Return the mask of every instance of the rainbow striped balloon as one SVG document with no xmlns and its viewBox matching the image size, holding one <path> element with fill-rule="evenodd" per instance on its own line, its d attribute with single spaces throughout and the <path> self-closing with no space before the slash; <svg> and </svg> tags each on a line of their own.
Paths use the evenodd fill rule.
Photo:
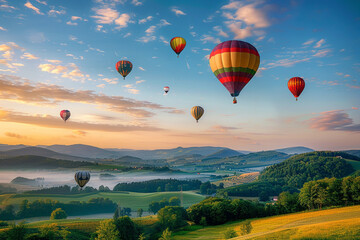
<svg viewBox="0 0 360 240">
<path fill-rule="evenodd" d="M 245 86 L 251 79 L 255 74 L 259 66 L 260 62 L 260 57 L 258 52 L 256 48 L 247 42 L 235 40 L 226 41 L 217 45 L 212 51 L 209 58 L 209 63 L 211 68 L 215 75 L 230 93 L 234 98 L 233 103 L 236 103 L 236 98 L 240 93 Z"/>
<path fill-rule="evenodd" d="M 170 45 L 173 50 L 178 56 L 179 58 L 179 55 L 185 47 L 186 45 L 186 40 L 184 38 L 180 37 L 175 37 L 171 39 L 170 44 Z"/>
</svg>

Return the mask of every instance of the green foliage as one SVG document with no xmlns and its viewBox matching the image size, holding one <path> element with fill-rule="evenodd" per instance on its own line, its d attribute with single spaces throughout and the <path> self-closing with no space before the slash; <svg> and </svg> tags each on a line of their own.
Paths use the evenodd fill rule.
<svg viewBox="0 0 360 240">
<path fill-rule="evenodd" d="M 24 240 L 26 235 L 28 231 L 26 227 L 25 227 L 23 223 L 18 223 L 20 224 L 12 224 L 9 229 L 5 232 L 5 236 L 6 236 L 8 240 Z"/>
<path fill-rule="evenodd" d="M 51 220 L 62 219 L 66 219 L 67 217 L 67 215 L 65 211 L 60 208 L 58 208 L 54 210 L 51 214 L 50 218 Z"/>
<path fill-rule="evenodd" d="M 215 191 L 219 188 L 216 185 L 212 184 L 208 181 L 209 182 L 202 183 L 200 186 L 200 190 L 201 194 L 205 194 L 210 195 L 217 192 Z"/>
<path fill-rule="evenodd" d="M 105 220 L 101 221 L 99 226 L 96 232 L 97 235 L 96 240 L 119 240 L 119 233 L 115 224 L 113 220 L 107 219 L 109 220 Z"/>
<path fill-rule="evenodd" d="M 288 192 L 281 192 L 278 198 L 277 205 L 279 209 L 278 209 L 280 213 L 288 213 L 295 212 L 303 210 L 302 206 L 300 204 L 299 199 L 299 195 L 298 193 L 294 193 L 292 194 Z"/>
<path fill-rule="evenodd" d="M 64 239 L 68 239 L 69 234 L 70 236 L 70 231 L 67 230 L 69 229 L 62 227 L 62 228 L 57 225 L 58 224 L 52 223 L 54 224 L 45 225 L 39 228 L 39 237 L 43 238 L 44 239 L 51 240 Z"/>
<path fill-rule="evenodd" d="M 5 227 L 9 225 L 6 221 L 0 221 L 0 228 L 3 227 Z"/>
<path fill-rule="evenodd" d="M 142 217 L 143 212 L 144 212 L 142 208 L 139 208 L 137 211 L 138 217 Z"/>
<path fill-rule="evenodd" d="M 145 193 L 148 192 L 171 191 L 181 191 L 181 186 L 184 191 L 200 189 L 201 181 L 197 180 L 188 180 L 166 179 L 155 179 L 153 180 L 146 181 L 140 182 L 124 183 L 120 183 L 115 186 L 113 190 L 116 191 L 124 191 L 141 192 Z"/>
<path fill-rule="evenodd" d="M 167 229 L 163 231 L 161 237 L 160 236 L 159 240 L 171 240 L 171 238 L 172 232 L 168 229 Z"/>
<path fill-rule="evenodd" d="M 199 224 L 203 226 L 203 227 L 207 225 L 206 217 L 201 217 L 200 222 L 199 220 Z"/>
<path fill-rule="evenodd" d="M 245 235 L 250 233 L 251 232 L 253 227 L 252 226 L 251 221 L 247 220 L 241 223 L 243 224 L 240 224 L 240 231 L 241 235 Z"/>
<path fill-rule="evenodd" d="M 182 226 L 186 225 L 187 214 L 185 209 L 183 207 L 175 206 L 168 206 L 159 210 L 157 217 L 163 229 L 167 228 L 171 230 L 175 229 Z"/>
<path fill-rule="evenodd" d="M 238 236 L 235 230 L 233 229 L 228 229 L 224 234 L 224 239 L 230 239 Z"/>
<path fill-rule="evenodd" d="M 114 221 L 117 229 L 119 233 L 119 240 L 137 240 L 139 236 L 140 232 L 136 224 L 132 221 L 130 217 L 127 216 L 121 217 Z"/>
<path fill-rule="evenodd" d="M 176 197 L 174 197 L 170 198 L 170 201 L 169 201 L 165 199 L 160 200 L 162 201 L 152 201 L 149 205 L 149 211 L 154 213 L 155 214 L 162 208 L 166 207 L 167 206 L 179 206 L 180 204 L 180 199 Z"/>
<path fill-rule="evenodd" d="M 172 206 L 180 206 L 181 202 L 179 198 L 177 197 L 171 197 L 169 200 L 169 205 Z"/>
<path fill-rule="evenodd" d="M 360 160 L 359 158 L 342 152 L 312 152 L 310 153 L 300 154 L 292 157 L 281 163 L 268 167 L 260 174 L 259 179 L 261 181 L 275 182 L 283 186 L 287 185 L 292 187 L 301 188 L 305 182 L 321 179 L 328 177 L 334 177 L 339 178 L 344 177 L 354 172 L 353 167 L 342 158 L 354 160 Z"/>
</svg>

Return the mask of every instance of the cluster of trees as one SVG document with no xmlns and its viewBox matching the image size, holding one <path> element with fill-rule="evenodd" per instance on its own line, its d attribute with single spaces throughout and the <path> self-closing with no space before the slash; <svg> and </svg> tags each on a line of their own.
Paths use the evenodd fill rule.
<svg viewBox="0 0 360 240">
<path fill-rule="evenodd" d="M 81 190 L 79 186 L 77 186 L 71 187 L 67 185 L 63 185 L 63 186 L 54 187 L 41 189 L 37 190 L 34 190 L 26 192 L 28 194 L 76 194 L 81 193 L 100 192 L 108 192 L 112 191 L 109 189 L 109 187 L 101 185 L 98 189 L 91 187 L 87 186 Z"/>
<path fill-rule="evenodd" d="M 19 209 L 16 213 L 12 205 L 5 206 L 7 207 L 3 210 L 0 210 L 0 220 L 7 220 L 20 219 L 32 217 L 49 216 L 55 209 L 60 208 L 70 215 L 81 215 L 88 214 L 109 212 L 113 212 L 117 207 L 116 203 L 107 198 L 92 198 L 86 202 L 84 201 L 72 201 L 68 203 L 62 203 L 57 201 L 49 200 L 37 200 L 31 203 L 27 200 L 23 200 L 19 207 Z"/>
<path fill-rule="evenodd" d="M 274 182 L 283 186 L 288 186 L 297 188 L 301 188 L 305 182 L 322 179 L 326 177 L 330 177 L 341 178 L 347 176 L 356 170 L 348 163 L 344 159 L 360 161 L 360 158 L 341 152 L 332 152 L 321 151 L 317 152 L 314 152 L 296 155 L 283 162 L 269 167 L 264 170 L 259 177 L 259 181 Z"/>
<path fill-rule="evenodd" d="M 128 216 L 123 216 L 125 217 L 120 217 L 116 219 L 106 220 L 102 221 L 95 234 L 95 239 L 98 240 L 138 240 L 140 235 L 141 235 L 141 231 L 140 227 L 131 220 Z"/>
<path fill-rule="evenodd" d="M 205 182 L 200 185 L 200 192 L 201 194 L 205 194 L 210 195 L 216 193 L 218 189 L 222 189 L 224 188 L 224 184 L 222 183 L 219 184 L 219 186 L 217 186 L 213 184 L 212 184 L 208 181 L 209 182 Z"/>
<path fill-rule="evenodd" d="M 145 181 L 141 182 L 121 183 L 120 183 L 115 186 L 113 190 L 116 191 L 122 191 L 143 192 L 145 193 L 150 192 L 173 191 L 180 191 L 182 187 L 183 191 L 192 190 L 200 189 L 201 181 L 197 180 L 188 180 L 166 179 L 156 179 L 154 180 Z"/>
<path fill-rule="evenodd" d="M 169 200 L 165 199 L 164 199 L 160 201 L 152 201 L 149 205 L 149 211 L 155 214 L 161 209 L 167 206 L 180 206 L 181 202 L 179 198 L 177 197 L 171 197 Z"/>
</svg>

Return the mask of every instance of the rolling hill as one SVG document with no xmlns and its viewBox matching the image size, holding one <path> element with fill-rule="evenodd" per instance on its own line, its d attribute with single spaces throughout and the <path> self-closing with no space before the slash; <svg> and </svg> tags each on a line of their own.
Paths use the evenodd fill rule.
<svg viewBox="0 0 360 240">
<path fill-rule="evenodd" d="M 8 158 L 22 156 L 28 155 L 39 156 L 49 158 L 65 160 L 74 161 L 93 161 L 93 159 L 85 158 L 78 157 L 59 153 L 43 148 L 37 147 L 36 147 L 26 147 L 22 148 L 5 151 L 0 152 L 0 159 L 3 158 Z"/>
<path fill-rule="evenodd" d="M 208 155 L 203 158 L 203 160 L 215 159 L 219 159 L 224 158 L 237 156 L 241 155 L 245 155 L 242 153 L 238 153 L 240 152 L 230 149 L 222 149 L 212 154 Z"/>
<path fill-rule="evenodd" d="M 275 149 L 274 151 L 285 153 L 290 155 L 295 154 L 300 154 L 309 152 L 313 152 L 315 150 L 306 147 L 300 146 L 296 146 L 298 147 L 291 147 L 279 149 Z"/>
<path fill-rule="evenodd" d="M 41 146 L 39 147 L 45 148 L 49 150 L 63 154 L 75 156 L 83 158 L 115 158 L 119 156 L 120 155 L 118 152 L 114 151 L 107 150 L 100 148 L 92 146 L 80 144 L 75 144 L 73 145 L 57 145 L 45 146 Z"/>
</svg>

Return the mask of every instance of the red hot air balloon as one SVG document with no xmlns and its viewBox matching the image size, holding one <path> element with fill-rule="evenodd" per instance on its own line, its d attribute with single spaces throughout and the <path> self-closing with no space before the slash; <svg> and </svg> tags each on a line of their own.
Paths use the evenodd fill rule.
<svg viewBox="0 0 360 240">
<path fill-rule="evenodd" d="M 125 81 L 125 77 L 131 72 L 133 66 L 131 62 L 129 61 L 123 60 L 116 62 L 116 66 L 115 66 L 117 71 L 123 76 L 123 77 Z"/>
<path fill-rule="evenodd" d="M 256 48 L 250 44 L 246 42 L 236 40 L 232 40 L 223 42 L 217 45 L 212 51 L 209 58 L 209 63 L 212 70 L 214 74 L 234 98 L 233 103 L 237 103 L 236 98 L 240 93 L 245 86 L 252 78 L 255 74 L 259 66 L 260 62 L 260 57 L 258 52 Z"/>
<path fill-rule="evenodd" d="M 179 58 L 179 55 L 185 47 L 186 45 L 186 40 L 184 38 L 180 37 L 175 37 L 171 39 L 170 44 L 170 45 L 173 50 L 178 56 Z"/>
<path fill-rule="evenodd" d="M 65 122 L 69 119 L 70 115 L 71 115 L 69 110 L 63 110 L 60 112 L 60 116 Z"/>
<path fill-rule="evenodd" d="M 292 77 L 288 82 L 288 87 L 289 89 L 296 99 L 297 102 L 298 98 L 302 92 L 305 86 L 305 82 L 302 78 L 298 77 Z"/>
<path fill-rule="evenodd" d="M 167 86 L 166 86 L 162 89 L 164 89 L 165 95 L 169 92 L 170 88 Z"/>
</svg>

